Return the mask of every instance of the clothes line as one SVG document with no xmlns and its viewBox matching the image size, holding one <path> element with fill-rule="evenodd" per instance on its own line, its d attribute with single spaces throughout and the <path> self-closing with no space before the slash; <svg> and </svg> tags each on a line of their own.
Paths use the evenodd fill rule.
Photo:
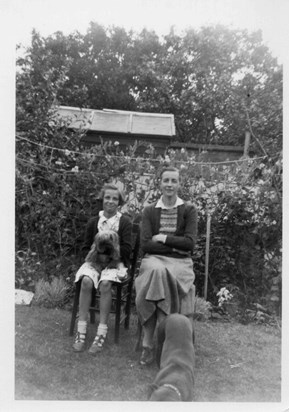
<svg viewBox="0 0 289 412">
<path fill-rule="evenodd" d="M 177 163 L 185 165 L 187 164 L 192 165 L 197 165 L 206 166 L 215 165 L 238 164 L 244 162 L 251 162 L 264 159 L 268 156 L 259 156 L 261 157 L 247 158 L 236 160 L 231 160 L 219 162 L 197 162 L 193 160 L 186 161 L 184 160 L 175 160 Z M 64 149 L 38 143 L 24 137 L 16 135 L 16 139 L 26 141 L 29 143 L 45 148 L 62 152 L 68 154 L 74 154 L 87 157 L 88 156 L 102 158 L 105 156 L 92 153 L 83 152 L 79 152 L 68 149 Z M 112 159 L 121 159 L 129 161 L 135 160 L 136 161 L 145 161 L 156 162 L 161 163 L 167 161 L 163 157 L 158 159 L 151 159 L 140 157 L 132 157 L 128 155 L 124 155 L 122 156 L 118 155 L 114 155 L 106 154 Z M 270 158 L 279 156 L 279 153 L 275 153 Z"/>
</svg>

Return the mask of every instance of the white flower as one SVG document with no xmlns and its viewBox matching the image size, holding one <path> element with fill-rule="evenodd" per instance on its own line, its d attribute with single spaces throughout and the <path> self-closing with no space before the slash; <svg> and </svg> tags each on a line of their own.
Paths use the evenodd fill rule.
<svg viewBox="0 0 289 412">
<path fill-rule="evenodd" d="M 222 288 L 221 288 L 219 292 L 216 294 L 219 298 L 218 299 L 218 306 L 222 306 L 223 304 L 224 303 L 232 299 L 233 297 L 233 296 L 229 291 L 229 290 L 224 287 Z"/>
<path fill-rule="evenodd" d="M 117 141 L 115 141 L 114 144 L 114 146 L 119 146 L 120 143 Z"/>
<path fill-rule="evenodd" d="M 79 172 L 79 168 L 80 167 L 76 166 L 70 170 L 73 172 L 79 173 L 77 172 Z"/>
<path fill-rule="evenodd" d="M 67 148 L 65 151 L 65 155 L 68 156 L 70 155 L 70 152 Z"/>
</svg>

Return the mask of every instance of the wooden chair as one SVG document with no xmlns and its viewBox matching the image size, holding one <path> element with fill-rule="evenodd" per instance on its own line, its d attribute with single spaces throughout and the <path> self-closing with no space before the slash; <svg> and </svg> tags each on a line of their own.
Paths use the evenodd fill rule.
<svg viewBox="0 0 289 412">
<path fill-rule="evenodd" d="M 119 343 L 120 324 L 124 323 L 125 330 L 129 328 L 131 304 L 133 285 L 140 245 L 140 226 L 134 222 L 132 230 L 132 242 L 131 265 L 128 274 L 128 278 L 122 282 L 113 282 L 112 293 L 113 292 L 111 313 L 115 313 L 114 342 Z M 81 286 L 81 280 L 76 285 L 75 293 L 70 324 L 69 335 L 72 336 L 74 332 L 75 324 L 78 312 L 80 290 Z M 99 300 L 100 296 L 99 292 L 93 289 L 92 302 L 89 310 L 90 312 L 90 321 L 93 325 L 95 322 L 95 313 L 99 311 Z"/>
</svg>

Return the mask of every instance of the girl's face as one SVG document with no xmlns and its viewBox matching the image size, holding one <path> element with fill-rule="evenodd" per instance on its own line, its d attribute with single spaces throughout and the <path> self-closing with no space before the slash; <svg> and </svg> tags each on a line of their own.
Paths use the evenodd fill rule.
<svg viewBox="0 0 289 412">
<path fill-rule="evenodd" d="M 163 196 L 166 198 L 172 199 L 172 198 L 177 196 L 178 190 L 180 186 L 179 177 L 179 173 L 176 171 L 165 171 L 162 176 L 160 186 Z"/>
<path fill-rule="evenodd" d="M 107 217 L 111 217 L 115 215 L 117 211 L 119 204 L 119 193 L 117 190 L 107 189 L 104 194 L 103 200 L 103 204 L 104 216 Z"/>
</svg>

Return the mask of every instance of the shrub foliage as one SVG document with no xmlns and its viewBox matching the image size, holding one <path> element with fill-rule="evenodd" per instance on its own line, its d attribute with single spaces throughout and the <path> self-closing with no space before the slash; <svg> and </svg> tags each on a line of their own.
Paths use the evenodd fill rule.
<svg viewBox="0 0 289 412">
<path fill-rule="evenodd" d="M 279 131 L 275 136 L 278 143 L 273 145 L 271 133 L 266 141 L 266 134 L 259 140 L 256 131 L 264 132 L 258 119 L 250 120 L 250 112 L 246 110 L 247 126 L 251 131 L 255 146 L 259 149 L 260 157 L 221 164 L 202 163 L 184 150 L 176 151 L 168 150 L 165 156 L 157 155 L 153 147 L 145 142 L 135 142 L 131 147 L 121 148 L 117 141 L 98 145 L 88 149 L 80 144 L 80 138 L 85 131 L 70 131 L 54 115 L 53 105 L 59 95 L 64 95 L 69 65 L 54 62 L 54 53 L 42 54 L 47 45 L 44 39 L 34 33 L 32 45 L 28 55 L 18 61 L 17 84 L 16 129 L 16 286 L 33 290 L 40 279 L 51 282 L 54 276 L 62 276 L 71 286 L 75 270 L 82 259 L 80 248 L 83 238 L 86 222 L 99 209 L 98 193 L 104 182 L 117 180 L 123 187 L 128 198 L 124 210 L 135 219 L 139 219 L 144 204 L 153 201 L 158 195 L 158 176 L 162 167 L 169 164 L 177 166 L 181 172 L 182 181 L 180 196 L 196 204 L 199 212 L 199 228 L 198 241 L 194 255 L 197 292 L 200 297 L 204 294 L 205 253 L 207 222 L 211 219 L 210 238 L 208 299 L 214 304 L 218 303 L 216 294 L 221 287 L 228 288 L 241 309 L 257 303 L 267 306 L 268 310 L 280 312 L 281 302 L 282 158 Z M 139 146 L 146 147 L 140 156 Z M 279 129 L 282 122 L 281 116 L 278 121 Z"/>
<path fill-rule="evenodd" d="M 161 168 L 167 164 L 173 164 L 181 170 L 182 184 L 180 196 L 195 203 L 199 212 L 199 230 L 198 241 L 194 255 L 197 291 L 202 296 L 204 291 L 206 227 L 209 214 L 211 218 L 209 261 L 209 284 L 208 297 L 214 302 L 218 290 L 225 286 L 233 292 L 236 299 L 245 307 L 257 301 L 274 309 L 280 305 L 281 243 L 282 212 L 280 198 L 281 194 L 282 162 L 281 158 L 276 158 L 273 168 L 271 159 L 243 159 L 230 165 L 213 166 L 204 164 L 200 166 L 184 151 L 170 153 L 164 158 L 154 156 L 153 149 L 148 146 L 145 157 L 136 156 L 138 142 L 125 153 L 116 145 L 110 144 L 95 146 L 92 150 L 75 153 L 67 151 L 35 146 L 37 151 L 41 150 L 42 156 L 37 165 L 30 160 L 17 162 L 17 190 L 16 203 L 17 221 L 16 230 L 17 250 L 31 250 L 39 261 L 45 262 L 49 270 L 48 276 L 60 274 L 57 267 L 62 260 L 75 267 L 75 257 L 81 258 L 80 249 L 87 220 L 96 213 L 99 206 L 97 196 L 100 188 L 105 181 L 120 181 L 126 192 L 127 200 L 124 211 L 130 214 L 133 219 L 138 219 L 145 203 L 153 201 L 158 195 L 158 178 Z M 56 262 L 55 269 L 51 268 L 51 262 Z M 278 186 L 274 185 L 272 181 L 278 181 Z M 70 272 L 69 281 L 74 276 Z"/>
</svg>

